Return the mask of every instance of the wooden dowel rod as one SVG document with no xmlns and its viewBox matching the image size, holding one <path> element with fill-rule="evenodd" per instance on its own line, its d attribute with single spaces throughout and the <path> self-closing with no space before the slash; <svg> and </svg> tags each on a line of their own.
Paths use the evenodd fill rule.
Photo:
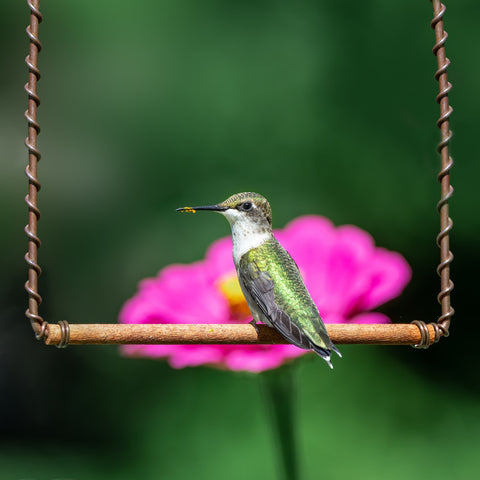
<svg viewBox="0 0 480 480">
<path fill-rule="evenodd" d="M 258 325 L 258 333 L 252 325 L 248 324 L 69 324 L 70 332 L 68 345 L 143 344 L 284 344 L 288 342 L 274 329 L 265 325 Z M 421 334 L 419 328 L 412 324 L 331 324 L 326 327 L 334 344 L 411 345 L 421 343 Z M 49 345 L 58 345 L 61 341 L 61 327 L 56 324 L 49 324 L 47 337 L 45 343 Z M 432 326 L 428 325 L 431 342 L 434 342 L 434 330 Z"/>
</svg>

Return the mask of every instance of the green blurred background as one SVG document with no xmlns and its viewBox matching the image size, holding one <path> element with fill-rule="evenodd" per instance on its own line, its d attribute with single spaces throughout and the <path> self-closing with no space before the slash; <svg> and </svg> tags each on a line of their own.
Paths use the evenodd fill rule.
<svg viewBox="0 0 480 480">
<path fill-rule="evenodd" d="M 381 308 L 396 321 L 433 320 L 438 316 L 436 266 L 439 254 L 434 241 L 439 226 L 435 208 L 440 193 L 435 178 L 439 167 L 436 92 L 431 3 L 426 0 L 307 1 L 143 0 L 138 2 L 85 0 L 78 2 L 40 2 L 45 19 L 41 25 L 40 136 L 40 238 L 42 313 L 48 321 L 114 323 L 124 301 L 132 296 L 140 279 L 153 275 L 166 264 L 199 260 L 212 241 L 229 233 L 227 223 L 214 216 L 176 216 L 174 208 L 186 204 L 216 202 L 237 191 L 257 190 L 271 200 L 276 228 L 303 214 L 323 214 L 337 224 L 351 223 L 370 231 L 379 245 L 402 252 L 413 268 L 413 278 L 402 297 Z M 172 370 L 162 361 L 122 359 L 116 347 L 71 347 L 62 351 L 37 343 L 23 314 L 27 301 L 23 286 L 27 273 L 23 258 L 27 243 L 23 230 L 26 220 L 25 136 L 26 26 L 28 18 L 27 2 L 0 2 L 0 44 L 3 72 L 0 78 L 1 185 L 0 360 L 0 475 L 1 479 L 212 479 L 277 478 L 275 444 L 259 377 L 204 368 Z M 478 64 L 480 3 L 473 0 L 446 2 L 447 55 L 451 58 L 453 155 L 458 162 L 451 179 L 457 191 L 450 208 L 456 226 L 452 237 L 455 317 L 450 338 L 424 352 L 407 347 L 345 346 L 332 374 L 311 354 L 296 365 L 297 422 L 303 479 L 470 478 L 478 474 L 480 441 L 478 361 L 475 330 L 477 249 L 480 230 L 475 182 L 480 172 L 477 156 L 480 69 Z"/>
</svg>

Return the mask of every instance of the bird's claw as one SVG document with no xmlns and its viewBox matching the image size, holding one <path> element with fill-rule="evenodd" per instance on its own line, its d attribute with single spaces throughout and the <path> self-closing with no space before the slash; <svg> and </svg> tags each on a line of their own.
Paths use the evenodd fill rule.
<svg viewBox="0 0 480 480">
<path fill-rule="evenodd" d="M 259 329 L 255 320 L 253 319 L 248 323 L 250 324 L 254 327 L 257 333 L 258 336 L 259 332 L 260 334 Z"/>
</svg>

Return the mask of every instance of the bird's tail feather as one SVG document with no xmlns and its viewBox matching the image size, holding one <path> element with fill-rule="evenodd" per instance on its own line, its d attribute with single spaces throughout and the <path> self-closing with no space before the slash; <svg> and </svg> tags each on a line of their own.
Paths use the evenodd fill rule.
<svg viewBox="0 0 480 480">
<path fill-rule="evenodd" d="M 331 353 L 332 349 L 338 356 L 342 357 L 342 355 L 334 344 L 330 342 L 329 348 L 322 347 L 314 344 L 312 342 L 311 346 L 312 350 L 323 358 L 333 370 L 333 366 L 331 362 Z"/>
<path fill-rule="evenodd" d="M 312 344 L 312 350 L 323 358 L 327 363 L 330 367 L 332 370 L 333 366 L 331 362 L 331 351 L 322 347 Z"/>
</svg>

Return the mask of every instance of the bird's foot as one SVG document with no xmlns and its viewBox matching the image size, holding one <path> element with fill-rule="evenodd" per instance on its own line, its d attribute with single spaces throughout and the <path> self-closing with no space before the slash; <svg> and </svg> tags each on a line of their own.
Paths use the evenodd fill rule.
<svg viewBox="0 0 480 480">
<path fill-rule="evenodd" d="M 248 323 L 250 324 L 254 327 L 258 335 L 260 333 L 259 330 L 258 326 L 256 322 L 257 321 L 253 319 Z"/>
</svg>

